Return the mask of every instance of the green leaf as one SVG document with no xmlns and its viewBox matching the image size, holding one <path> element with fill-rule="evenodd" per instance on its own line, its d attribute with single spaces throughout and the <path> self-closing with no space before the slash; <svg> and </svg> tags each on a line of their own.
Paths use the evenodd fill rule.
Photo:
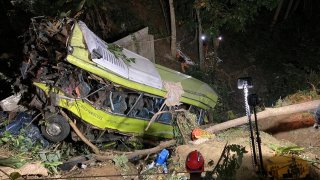
<svg viewBox="0 0 320 180">
<path fill-rule="evenodd" d="M 12 138 L 12 135 L 9 133 L 11 132 L 5 131 L 3 135 L 3 136 L 8 138 Z"/>
<path fill-rule="evenodd" d="M 16 156 L 10 156 L 12 157 L 5 158 L 1 158 L 0 161 L 0 165 L 9 167 L 18 168 L 22 167 L 26 162 L 22 157 Z"/>
<path fill-rule="evenodd" d="M 42 161 L 47 161 L 47 157 L 46 157 L 45 153 L 39 153 L 39 157 L 40 157 Z"/>
<path fill-rule="evenodd" d="M 135 63 L 135 58 L 127 58 L 128 61 L 131 62 Z"/>
<path fill-rule="evenodd" d="M 87 0 L 82 0 L 78 5 L 75 10 L 77 12 L 81 10 L 82 10 L 83 7 L 86 1 Z"/>
<path fill-rule="evenodd" d="M 48 154 L 47 157 L 48 162 L 54 162 L 56 160 L 56 156 L 53 154 Z"/>
<path fill-rule="evenodd" d="M 1 138 L 1 141 L 5 142 L 6 144 L 9 140 L 10 139 L 6 137 L 2 137 L 4 138 Z"/>
<path fill-rule="evenodd" d="M 64 164 L 60 161 L 55 161 L 57 162 L 45 162 L 44 165 L 50 167 L 55 167 L 59 165 Z"/>
<path fill-rule="evenodd" d="M 70 16 L 71 12 L 71 10 L 70 10 L 66 12 L 62 12 L 58 15 L 61 17 L 66 17 Z"/>
</svg>

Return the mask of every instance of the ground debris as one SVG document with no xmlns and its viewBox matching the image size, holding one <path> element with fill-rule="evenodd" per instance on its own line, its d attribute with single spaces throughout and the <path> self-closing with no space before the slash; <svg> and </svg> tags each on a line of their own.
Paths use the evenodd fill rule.
<svg viewBox="0 0 320 180">
<path fill-rule="evenodd" d="M 10 174 L 14 172 L 18 172 L 19 174 L 23 176 L 28 175 L 33 175 L 48 176 L 48 171 L 42 164 L 41 166 L 41 162 L 37 162 L 33 163 L 29 163 L 25 165 L 18 169 L 16 169 L 9 167 L 1 167 L 0 165 L 0 169 L 3 171 L 3 172 L 1 172 L 0 170 L 0 179 L 4 179 L 9 178 L 3 173 L 4 172 L 7 172 L 5 173 Z"/>
</svg>

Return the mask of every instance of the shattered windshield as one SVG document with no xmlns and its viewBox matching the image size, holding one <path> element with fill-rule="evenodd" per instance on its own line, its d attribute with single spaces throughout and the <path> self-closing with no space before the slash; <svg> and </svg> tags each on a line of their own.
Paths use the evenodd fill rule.
<svg viewBox="0 0 320 180">
<path fill-rule="evenodd" d="M 113 113 L 123 115 L 130 117 L 139 118 L 149 120 L 153 117 L 154 114 L 160 111 L 170 110 L 168 107 L 164 105 L 164 98 L 158 97 L 128 89 L 121 87 L 111 86 L 113 85 L 100 84 L 94 80 L 90 80 L 90 83 L 83 82 L 83 87 L 87 87 L 89 88 L 85 90 L 91 89 L 90 87 L 94 87 L 90 93 L 85 93 L 89 95 L 85 97 L 87 101 L 95 107 L 110 113 Z M 157 122 L 160 122 L 170 124 L 172 119 L 171 113 L 164 113 L 157 118 Z"/>
</svg>

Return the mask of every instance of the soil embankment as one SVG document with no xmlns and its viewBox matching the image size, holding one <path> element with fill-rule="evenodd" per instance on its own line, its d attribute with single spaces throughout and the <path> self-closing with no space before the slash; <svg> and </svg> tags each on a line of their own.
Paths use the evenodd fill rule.
<svg viewBox="0 0 320 180">
<path fill-rule="evenodd" d="M 312 127 L 314 123 L 314 118 L 312 114 L 306 113 L 299 113 L 286 116 L 280 116 L 267 119 L 263 121 L 259 121 L 259 125 L 261 129 L 266 132 L 271 134 L 278 139 L 282 139 L 290 141 L 300 146 L 308 147 L 309 146 L 320 145 L 320 141 L 319 138 L 320 134 L 320 130 L 316 129 Z"/>
</svg>

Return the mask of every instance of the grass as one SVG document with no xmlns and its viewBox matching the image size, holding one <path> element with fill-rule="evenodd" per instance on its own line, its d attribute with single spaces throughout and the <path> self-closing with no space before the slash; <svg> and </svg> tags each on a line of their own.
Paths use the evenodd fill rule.
<svg viewBox="0 0 320 180">
<path fill-rule="evenodd" d="M 242 137 L 243 138 L 248 137 L 249 133 L 249 130 L 245 130 L 248 128 L 244 127 L 235 127 L 237 128 L 232 128 L 221 132 L 216 135 L 218 139 L 219 138 L 223 140 L 229 141 L 234 139 Z"/>
<path fill-rule="evenodd" d="M 289 105 L 294 104 L 301 103 L 313 100 L 320 99 L 320 95 L 315 91 L 312 91 L 306 90 L 304 91 L 299 91 L 293 94 L 289 95 L 282 99 L 283 98 L 278 99 L 278 100 L 275 105 L 275 107 L 280 107 Z"/>
</svg>

